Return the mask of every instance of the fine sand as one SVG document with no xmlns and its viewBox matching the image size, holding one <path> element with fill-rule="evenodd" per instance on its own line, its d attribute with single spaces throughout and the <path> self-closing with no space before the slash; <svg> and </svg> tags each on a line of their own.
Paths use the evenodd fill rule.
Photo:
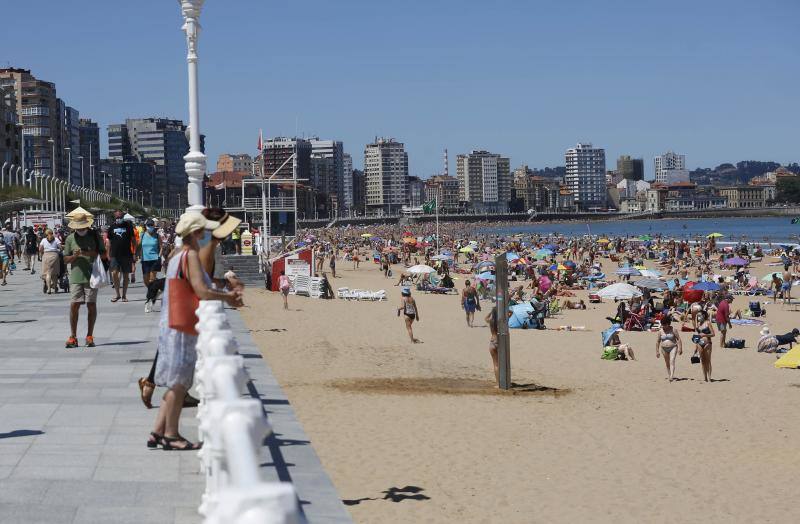
<svg viewBox="0 0 800 524">
<path fill-rule="evenodd" d="M 280 294 L 248 289 L 243 315 L 355 521 L 366 523 L 477 522 L 791 522 L 797 517 L 794 486 L 800 469 L 798 400 L 800 396 L 800 370 L 774 369 L 775 356 L 755 352 L 760 327 L 735 325 L 729 337 L 747 339 L 746 350 L 721 349 L 715 338 L 712 360 L 714 383 L 703 383 L 700 365 L 689 364 L 693 348 L 689 332 L 682 335 L 685 346 L 677 367 L 678 382 L 668 383 L 663 360 L 655 358 L 655 333 L 622 332 L 621 340 L 634 346 L 637 362 L 601 361 L 600 333 L 616 306 L 612 303 L 590 304 L 587 311 L 567 311 L 548 321 L 547 331 L 511 330 L 512 381 L 521 385 L 513 394 L 495 389 L 488 348 L 489 332 L 483 319 L 491 304 L 476 316 L 476 328 L 467 328 L 459 297 L 415 293 L 422 321 L 413 325 L 421 344 L 411 344 L 396 313 L 401 292 L 370 262 L 354 272 L 350 262 L 340 262 L 333 288 L 387 289 L 389 302 L 374 303 L 289 297 L 290 311 L 283 311 Z M 767 321 L 773 333 L 783 333 L 800 324 L 800 313 L 767 304 Z M 559 325 L 587 326 L 586 332 L 558 332 Z M 747 308 L 748 297 L 736 297 L 731 310 Z M 758 267 L 759 277 L 777 268 Z M 455 283 L 463 288 L 463 275 Z"/>
</svg>

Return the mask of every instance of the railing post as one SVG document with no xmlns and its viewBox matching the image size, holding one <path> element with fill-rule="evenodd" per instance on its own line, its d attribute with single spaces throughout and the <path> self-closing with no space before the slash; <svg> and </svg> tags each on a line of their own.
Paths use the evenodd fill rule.
<svg viewBox="0 0 800 524">
<path fill-rule="evenodd" d="M 249 379 L 241 356 L 237 354 L 238 345 L 228 322 L 222 303 L 218 301 L 201 301 L 198 308 L 196 381 L 200 403 L 198 407 L 199 433 L 204 446 L 198 453 L 206 480 L 206 487 L 198 510 L 208 524 L 291 524 L 300 522 L 294 488 L 290 483 L 267 483 L 262 480 L 260 470 L 260 456 L 263 440 L 271 431 L 263 412 L 260 400 L 242 396 Z"/>
</svg>

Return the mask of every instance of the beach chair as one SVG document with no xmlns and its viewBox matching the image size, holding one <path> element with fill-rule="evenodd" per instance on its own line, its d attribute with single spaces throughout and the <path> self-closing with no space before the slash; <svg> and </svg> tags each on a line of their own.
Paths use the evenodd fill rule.
<svg viewBox="0 0 800 524">
<path fill-rule="evenodd" d="M 629 312 L 629 314 L 625 321 L 624 328 L 627 331 L 645 331 L 645 327 L 644 320 L 643 316 L 637 313 Z"/>
<path fill-rule="evenodd" d="M 302 275 L 297 275 L 294 279 L 293 283 L 294 295 L 301 295 L 310 296 L 310 277 Z"/>
<path fill-rule="evenodd" d="M 348 294 L 349 294 L 349 288 L 347 287 L 341 287 L 337 289 L 337 298 L 342 299 L 346 299 Z"/>
<path fill-rule="evenodd" d="M 322 295 L 322 278 L 318 277 L 311 277 L 309 283 L 309 296 L 312 298 L 320 298 Z"/>
</svg>

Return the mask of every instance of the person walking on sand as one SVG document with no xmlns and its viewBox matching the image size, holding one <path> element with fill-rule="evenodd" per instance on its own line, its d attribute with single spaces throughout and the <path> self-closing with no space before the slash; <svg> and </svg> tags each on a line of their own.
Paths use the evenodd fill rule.
<svg viewBox="0 0 800 524">
<path fill-rule="evenodd" d="M 658 333 L 656 348 L 656 355 L 658 359 L 663 355 L 668 374 L 668 381 L 673 382 L 675 372 L 677 355 L 682 355 L 682 342 L 678 332 L 673 328 L 671 316 L 667 315 L 661 321 L 661 327 Z"/>
<path fill-rule="evenodd" d="M 727 331 L 729 327 L 733 328 L 730 317 L 730 303 L 733 299 L 729 296 L 720 299 L 716 309 L 715 318 L 720 334 L 720 347 L 722 348 L 726 347 L 726 341 Z"/>
<path fill-rule="evenodd" d="M 285 271 L 281 271 L 278 282 L 280 291 L 282 295 L 283 299 L 284 310 L 288 310 L 288 296 L 290 289 L 291 285 L 289 279 L 285 274 Z"/>
<path fill-rule="evenodd" d="M 473 326 L 475 311 L 480 309 L 480 304 L 477 290 L 472 286 L 470 281 L 466 280 L 464 289 L 462 292 L 462 307 L 465 312 L 467 325 L 471 328 Z"/>
<path fill-rule="evenodd" d="M 420 320 L 418 308 L 415 301 L 411 296 L 411 292 L 410 288 L 403 288 L 401 292 L 402 297 L 401 304 L 397 311 L 399 317 L 402 311 L 407 331 L 412 343 L 420 343 L 419 339 L 414 338 L 412 326 L 414 320 L 418 321 Z"/>
<path fill-rule="evenodd" d="M 497 308 L 495 305 L 491 312 L 486 316 L 485 320 L 490 329 L 490 333 L 489 350 L 492 361 L 495 378 L 499 388 L 499 368 L 498 345 L 497 313 Z"/>
<path fill-rule="evenodd" d="M 702 366 L 704 381 L 710 383 L 712 370 L 711 361 L 711 357 L 713 342 L 713 338 L 715 334 L 708 315 L 704 310 L 697 314 L 697 326 L 695 335 L 692 337 L 696 347 L 695 354 L 699 356 Z"/>
</svg>

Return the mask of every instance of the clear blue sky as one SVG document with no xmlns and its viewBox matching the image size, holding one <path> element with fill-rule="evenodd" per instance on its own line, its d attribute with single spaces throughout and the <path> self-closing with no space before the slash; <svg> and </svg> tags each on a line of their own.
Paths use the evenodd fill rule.
<svg viewBox="0 0 800 524">
<path fill-rule="evenodd" d="M 200 44 L 201 129 L 206 135 L 210 172 L 220 152 L 255 152 L 259 127 L 269 136 L 303 134 L 343 140 L 357 167 L 363 163 L 363 146 L 377 136 L 393 136 L 407 145 L 411 174 L 426 177 L 442 168 L 442 149 L 449 148 L 453 175 L 455 154 L 482 147 L 511 157 L 512 167 L 524 163 L 534 167 L 561 165 L 565 149 L 583 140 L 606 148 L 609 169 L 620 153 L 644 157 L 648 178 L 652 176 L 652 156 L 669 149 L 686 154 L 689 168 L 743 160 L 800 161 L 800 41 L 797 37 L 800 4 L 797 0 L 725 1 L 528 1 L 422 0 L 395 2 L 342 0 L 338 1 L 206 0 Z M 176 0 L 84 0 L 47 2 L 4 2 L 0 41 L 0 65 L 30 68 L 37 77 L 56 82 L 59 97 L 104 127 L 127 117 L 164 116 L 188 120 L 184 37 Z"/>
</svg>

